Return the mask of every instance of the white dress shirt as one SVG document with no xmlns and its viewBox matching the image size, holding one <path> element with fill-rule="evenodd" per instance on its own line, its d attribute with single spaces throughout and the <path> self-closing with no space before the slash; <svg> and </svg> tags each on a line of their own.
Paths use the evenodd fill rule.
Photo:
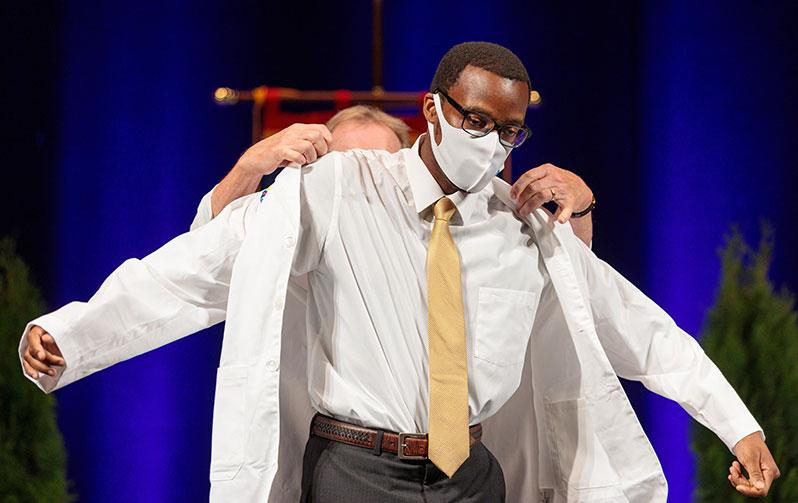
<svg viewBox="0 0 798 503">
<path fill-rule="evenodd" d="M 419 143 L 392 155 L 386 152 L 354 150 L 343 155 L 340 172 L 326 167 L 304 171 L 302 200 L 302 237 L 292 273 L 308 275 L 310 290 L 308 305 L 308 376 L 311 404 L 320 412 L 349 422 L 401 432 L 427 432 L 428 426 L 429 385 L 426 256 L 433 223 L 432 204 L 445 195 L 418 155 Z M 449 226 L 461 258 L 468 364 L 470 422 L 475 425 L 494 414 L 517 389 L 541 291 L 547 283 L 547 275 L 536 246 L 527 246 L 533 234 L 494 194 L 491 186 L 475 194 L 458 192 L 449 196 L 458 209 Z"/>
</svg>

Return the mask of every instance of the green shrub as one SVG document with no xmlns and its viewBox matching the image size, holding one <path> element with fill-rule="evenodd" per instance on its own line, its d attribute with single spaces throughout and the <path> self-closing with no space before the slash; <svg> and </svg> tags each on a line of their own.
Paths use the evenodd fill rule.
<svg viewBox="0 0 798 503">
<path fill-rule="evenodd" d="M 772 246 L 771 232 L 765 230 L 758 251 L 751 250 L 737 231 L 733 232 L 722 255 L 722 279 L 715 303 L 711 309 L 702 336 L 702 344 L 707 354 L 718 366 L 761 425 L 767 437 L 767 443 L 781 471 L 781 477 L 772 486 L 768 501 L 798 503 L 798 443 L 795 431 L 798 424 L 798 326 L 793 295 L 785 289 L 776 292 L 768 277 Z M 692 448 L 697 460 L 695 502 L 743 502 L 747 498 L 733 490 L 727 479 L 728 470 L 732 457 L 725 445 L 706 429 L 694 423 L 692 431 Z"/>
<path fill-rule="evenodd" d="M 54 397 L 43 393 L 24 377 L 18 357 L 18 345 L 21 332 L 27 322 L 45 312 L 45 307 L 39 291 L 30 281 L 27 267 L 16 254 L 14 243 L 8 238 L 0 241 L 0 500 L 4 503 L 53 503 L 73 501 L 73 497 L 69 495 L 65 471 L 65 455 L 62 438 L 56 426 Z"/>
</svg>

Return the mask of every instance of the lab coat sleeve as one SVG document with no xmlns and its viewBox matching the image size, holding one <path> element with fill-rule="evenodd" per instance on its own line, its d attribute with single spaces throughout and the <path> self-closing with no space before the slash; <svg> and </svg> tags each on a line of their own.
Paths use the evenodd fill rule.
<svg viewBox="0 0 798 503">
<path fill-rule="evenodd" d="M 761 431 L 760 426 L 718 368 L 707 356 L 694 338 L 679 328 L 668 314 L 610 266 L 596 257 L 585 245 L 574 238 L 571 248 L 578 256 L 578 267 L 583 267 L 588 289 L 587 293 L 599 339 L 616 373 L 621 377 L 642 382 L 651 391 L 678 402 L 693 418 L 716 433 L 732 452 L 735 444 L 746 435 Z"/>
<path fill-rule="evenodd" d="M 88 302 L 73 302 L 28 324 L 20 341 L 19 352 L 21 359 L 27 346 L 27 334 L 33 325 L 39 325 L 53 336 L 66 362 L 65 367 L 57 367 L 56 376 L 41 375 L 35 382 L 44 392 L 49 392 L 109 366 L 156 348 L 222 321 L 225 317 L 231 272 L 248 224 L 258 207 L 257 194 L 234 201 L 215 219 L 194 231 L 179 236 L 145 258 L 127 260 L 110 275 Z"/>
<path fill-rule="evenodd" d="M 190 226 L 190 231 L 193 231 L 209 222 L 213 219 L 211 199 L 213 192 L 216 187 L 203 196 L 198 206 L 196 214 L 194 219 Z"/>
</svg>

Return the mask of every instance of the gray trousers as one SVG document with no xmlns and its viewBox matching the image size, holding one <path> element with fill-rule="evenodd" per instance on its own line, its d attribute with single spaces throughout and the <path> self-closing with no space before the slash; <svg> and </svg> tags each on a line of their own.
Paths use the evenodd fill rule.
<svg viewBox="0 0 798 503">
<path fill-rule="evenodd" d="M 385 452 L 377 455 L 371 450 L 318 437 L 312 435 L 306 445 L 303 462 L 301 503 L 442 503 L 447 502 L 470 503 L 502 503 L 505 499 L 505 489 L 503 473 L 497 460 L 482 443 L 472 446 L 469 457 L 450 480 L 429 461 L 400 461 L 396 454 Z"/>
</svg>

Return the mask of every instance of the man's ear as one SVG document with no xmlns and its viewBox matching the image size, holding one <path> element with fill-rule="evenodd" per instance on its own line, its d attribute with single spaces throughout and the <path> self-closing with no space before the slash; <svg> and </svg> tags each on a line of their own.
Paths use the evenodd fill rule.
<svg viewBox="0 0 798 503">
<path fill-rule="evenodd" d="M 432 123 L 437 126 L 438 118 L 434 101 L 433 97 L 433 93 L 426 93 L 423 99 L 422 107 L 422 111 L 424 116 L 427 121 Z"/>
</svg>

